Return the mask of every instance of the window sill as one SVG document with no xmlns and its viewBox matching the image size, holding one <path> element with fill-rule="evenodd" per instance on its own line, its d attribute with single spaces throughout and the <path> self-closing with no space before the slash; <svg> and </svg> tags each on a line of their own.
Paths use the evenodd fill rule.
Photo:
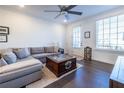
<svg viewBox="0 0 124 93">
<path fill-rule="evenodd" d="M 80 49 L 82 48 L 77 48 L 71 47 L 74 49 Z"/>
<path fill-rule="evenodd" d="M 106 49 L 95 48 L 96 51 L 100 51 L 111 52 L 120 53 L 124 53 L 124 50 L 118 50 Z"/>
<path fill-rule="evenodd" d="M 81 47 L 71 47 L 74 49 L 81 49 Z"/>
</svg>

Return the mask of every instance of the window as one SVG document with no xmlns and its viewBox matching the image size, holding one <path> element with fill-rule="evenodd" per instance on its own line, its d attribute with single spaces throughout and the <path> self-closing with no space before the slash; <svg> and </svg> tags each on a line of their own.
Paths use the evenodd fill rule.
<svg viewBox="0 0 124 93">
<path fill-rule="evenodd" d="M 80 48 L 81 46 L 81 30 L 80 26 L 73 28 L 73 48 Z"/>
<path fill-rule="evenodd" d="M 108 49 L 119 50 L 124 50 L 124 15 L 121 15 L 117 16 L 111 17 L 97 21 L 96 22 L 96 48 Z"/>
</svg>

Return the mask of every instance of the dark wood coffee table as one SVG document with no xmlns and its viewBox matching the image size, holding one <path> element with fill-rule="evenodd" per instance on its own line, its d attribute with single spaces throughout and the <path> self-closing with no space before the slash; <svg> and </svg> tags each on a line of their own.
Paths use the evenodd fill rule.
<svg viewBox="0 0 124 93">
<path fill-rule="evenodd" d="M 54 56 L 50 56 L 46 58 L 46 65 L 49 70 L 50 70 L 58 77 L 76 68 L 76 58 L 75 57 L 63 54 L 59 54 L 61 55 Z"/>
</svg>

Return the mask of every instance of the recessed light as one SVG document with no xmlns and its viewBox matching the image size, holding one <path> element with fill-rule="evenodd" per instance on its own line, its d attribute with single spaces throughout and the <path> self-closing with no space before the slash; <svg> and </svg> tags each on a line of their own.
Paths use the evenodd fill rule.
<svg viewBox="0 0 124 93">
<path fill-rule="evenodd" d="M 25 6 L 23 5 L 18 5 L 22 8 Z"/>
</svg>

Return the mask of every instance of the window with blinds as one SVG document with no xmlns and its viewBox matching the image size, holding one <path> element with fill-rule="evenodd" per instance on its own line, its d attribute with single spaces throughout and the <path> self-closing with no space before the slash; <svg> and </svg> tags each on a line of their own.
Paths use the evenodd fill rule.
<svg viewBox="0 0 124 93">
<path fill-rule="evenodd" d="M 73 36 L 72 34 L 73 42 L 73 48 L 80 48 L 81 46 L 81 30 L 80 26 L 76 26 L 78 27 L 73 28 Z"/>
<path fill-rule="evenodd" d="M 96 48 L 106 49 L 119 50 L 124 50 L 124 15 L 120 15 L 112 17 L 111 17 L 96 21 Z"/>
</svg>

